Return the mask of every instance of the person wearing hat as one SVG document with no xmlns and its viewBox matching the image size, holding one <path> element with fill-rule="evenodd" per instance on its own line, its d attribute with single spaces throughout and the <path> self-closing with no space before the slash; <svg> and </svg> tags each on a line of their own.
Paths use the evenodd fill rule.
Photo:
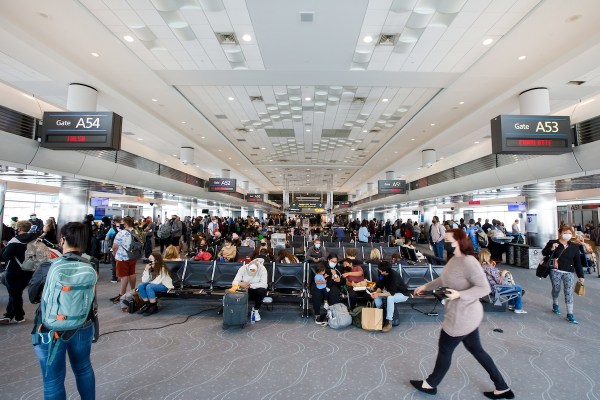
<svg viewBox="0 0 600 400">
<path fill-rule="evenodd" d="M 249 263 L 240 267 L 232 283 L 232 287 L 238 287 L 247 290 L 250 301 L 254 301 L 254 305 L 252 311 L 255 317 L 255 321 L 260 321 L 261 317 L 260 316 L 259 311 L 267 292 L 268 282 L 267 284 L 268 273 L 264 265 L 264 260 L 261 258 L 257 258 Z"/>
<path fill-rule="evenodd" d="M 42 233 L 44 225 L 42 220 L 37 218 L 37 217 L 36 213 L 31 213 L 30 216 L 29 223 L 30 221 L 31 225 L 36 227 L 35 231 L 38 235 Z"/>
<path fill-rule="evenodd" d="M 252 259 L 253 258 L 254 259 L 258 257 L 262 258 L 267 261 L 272 261 L 273 259 L 273 251 L 268 242 L 266 238 L 262 238 L 261 240 L 260 238 L 260 246 L 256 247 L 254 251 Z"/>
</svg>

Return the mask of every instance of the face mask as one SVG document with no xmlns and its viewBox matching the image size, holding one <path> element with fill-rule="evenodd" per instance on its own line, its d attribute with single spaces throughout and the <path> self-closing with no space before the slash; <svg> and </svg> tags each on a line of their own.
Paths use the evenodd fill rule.
<svg viewBox="0 0 600 400">
<path fill-rule="evenodd" d="M 331 268 L 335 268 L 336 264 L 337 263 L 331 262 L 329 262 L 330 269 Z"/>
<path fill-rule="evenodd" d="M 318 249 L 322 246 L 320 244 L 316 244 L 313 246 L 317 249 Z"/>
<path fill-rule="evenodd" d="M 455 250 L 455 247 L 451 245 L 453 244 L 449 242 L 445 242 L 444 244 L 444 248 L 447 252 L 449 254 L 453 254 Z"/>
<path fill-rule="evenodd" d="M 224 247 L 229 248 L 232 246 L 229 244 L 228 244 Z"/>
<path fill-rule="evenodd" d="M 121 230 L 125 229 L 125 225 L 124 224 L 120 224 L 119 227 Z"/>
<path fill-rule="evenodd" d="M 37 217 L 35 216 L 31 216 L 31 220 L 33 221 L 37 220 Z"/>
<path fill-rule="evenodd" d="M 562 239 L 566 241 L 569 241 L 572 237 L 573 236 L 569 233 L 566 233 L 562 234 Z"/>
</svg>

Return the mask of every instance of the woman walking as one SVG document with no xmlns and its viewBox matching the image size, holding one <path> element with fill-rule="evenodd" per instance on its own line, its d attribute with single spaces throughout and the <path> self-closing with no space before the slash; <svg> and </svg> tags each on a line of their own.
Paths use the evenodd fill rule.
<svg viewBox="0 0 600 400">
<path fill-rule="evenodd" d="M 584 282 L 584 276 L 581 264 L 578 245 L 570 242 L 574 235 L 573 229 L 570 226 L 564 225 L 559 228 L 559 236 L 558 240 L 550 240 L 542 251 L 542 254 L 550 259 L 554 266 L 550 271 L 550 276 L 552 284 L 552 294 L 553 304 L 552 309 L 555 314 L 560 315 L 560 309 L 558 305 L 558 299 L 562 283 L 567 311 L 566 320 L 574 324 L 578 324 L 573 312 L 573 295 L 576 278 L 582 283 Z"/>
<path fill-rule="evenodd" d="M 485 397 L 492 399 L 511 399 L 515 397 L 488 353 L 482 348 L 478 328 L 483 318 L 483 310 L 479 298 L 489 293 L 489 285 L 477 259 L 473 257 L 474 251 L 471 241 L 465 232 L 460 229 L 451 229 L 446 232 L 444 240 L 444 247 L 448 254 L 449 261 L 440 277 L 415 289 L 415 295 L 421 295 L 427 290 L 431 290 L 442 286 L 446 288 L 445 316 L 439 338 L 439 347 L 435 366 L 433 371 L 426 380 L 411 380 L 410 383 L 419 391 L 432 395 L 437 393 L 437 387 L 441 382 L 451 365 L 452 354 L 456 347 L 462 342 L 467 349 L 488 373 L 495 386 L 495 390 L 483 393 Z"/>
</svg>

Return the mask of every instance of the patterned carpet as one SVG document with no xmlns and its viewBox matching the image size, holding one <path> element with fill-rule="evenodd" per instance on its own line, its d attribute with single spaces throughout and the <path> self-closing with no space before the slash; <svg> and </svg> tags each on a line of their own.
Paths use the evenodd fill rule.
<svg viewBox="0 0 600 400">
<path fill-rule="evenodd" d="M 235 399 L 423 399 L 431 397 L 414 391 L 408 381 L 425 377 L 433 367 L 442 317 L 427 317 L 403 306 L 400 325 L 387 334 L 371 333 L 352 327 L 339 331 L 316 325 L 312 319 L 301 319 L 297 309 L 290 305 L 275 305 L 274 311 L 262 311 L 263 320 L 244 329 L 222 329 L 222 319 L 212 309 L 193 316 L 185 323 L 187 316 L 218 305 L 197 300 L 165 300 L 159 313 L 150 317 L 125 314 L 107 300 L 116 293 L 116 284 L 110 283 L 107 266 L 102 265 L 99 293 L 102 338 L 93 347 L 92 359 L 96 375 L 97 399 L 139 399 L 212 399 L 216 400 Z M 519 399 L 600 399 L 598 358 L 600 354 L 600 319 L 597 315 L 599 278 L 589 277 L 586 297 L 576 297 L 575 313 L 581 323 L 576 327 L 550 312 L 549 280 L 538 280 L 532 271 L 509 267 L 527 292 L 523 304 L 529 314 L 487 313 L 480 329 L 484 346 L 497 363 Z M 31 323 L 0 327 L 0 399 L 42 399 L 41 373 L 30 343 Z M 494 389 L 484 371 L 460 345 L 454 356 L 452 368 L 440 386 L 436 399 L 483 399 L 481 392 Z M 72 374 L 68 371 L 66 386 L 69 400 L 78 398 Z M 4 308 L 7 299 L 6 290 L 3 285 L 0 289 L 0 306 Z M 26 303 L 27 318 L 33 316 L 34 306 Z M 107 333 L 116 330 L 126 332 Z"/>
</svg>

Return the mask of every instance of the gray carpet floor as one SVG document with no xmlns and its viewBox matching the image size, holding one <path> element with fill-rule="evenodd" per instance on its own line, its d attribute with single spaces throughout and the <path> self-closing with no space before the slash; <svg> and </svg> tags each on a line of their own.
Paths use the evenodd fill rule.
<svg viewBox="0 0 600 400">
<path fill-rule="evenodd" d="M 117 293 L 117 284 L 110 283 L 108 265 L 101 265 L 101 280 L 98 286 L 102 337 L 92 348 L 92 360 L 96 376 L 97 399 L 139 399 L 262 399 L 423 399 L 431 397 L 415 391 L 407 381 L 426 377 L 433 367 L 443 313 L 438 317 L 427 317 L 405 306 L 401 315 L 401 324 L 389 333 L 371 333 L 352 327 L 336 330 L 316 325 L 312 319 L 301 319 L 295 306 L 275 304 L 274 311 L 262 311 L 262 322 L 240 329 L 222 330 L 222 319 L 212 309 L 191 317 L 184 323 L 188 316 L 217 305 L 195 299 L 162 301 L 160 313 L 149 317 L 126 314 L 107 300 Z M 550 281 L 536 279 L 533 271 L 516 268 L 508 268 L 527 291 L 523 304 L 529 314 L 487 313 L 480 328 L 483 343 L 519 399 L 599 399 L 600 318 L 598 314 L 600 279 L 588 275 L 587 297 L 576 297 L 574 309 L 581 325 L 572 325 L 550 311 Z M 41 373 L 32 349 L 30 334 L 32 323 L 0 327 L 0 399 L 40 399 L 43 395 Z M 491 380 L 461 345 L 455 352 L 451 369 L 439 388 L 437 399 L 483 399 L 481 392 L 493 389 Z M 72 374 L 69 370 L 66 385 L 69 399 L 79 399 Z M 0 289 L 0 307 L 4 308 L 7 300 L 6 290 L 3 285 Z M 26 303 L 27 318 L 31 318 L 36 306 Z"/>
</svg>

